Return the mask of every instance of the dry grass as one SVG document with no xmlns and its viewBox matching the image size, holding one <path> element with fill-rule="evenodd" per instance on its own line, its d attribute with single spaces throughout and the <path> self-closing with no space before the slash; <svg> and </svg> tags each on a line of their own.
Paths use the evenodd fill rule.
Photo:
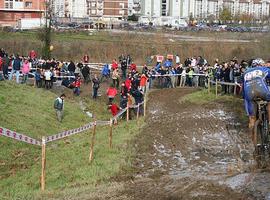
<svg viewBox="0 0 270 200">
<path fill-rule="evenodd" d="M 89 53 L 92 62 L 109 62 L 123 53 L 126 54 L 131 54 L 137 64 L 144 64 L 147 57 L 152 55 L 161 54 L 165 55 L 169 53 L 178 54 L 183 58 L 200 55 L 206 58 L 212 63 L 217 57 L 221 60 L 228 60 L 236 56 L 239 60 L 260 57 L 265 59 L 269 59 L 270 43 L 270 37 L 264 34 L 243 34 L 243 35 L 232 33 L 209 33 L 209 37 L 216 39 L 220 38 L 233 39 L 252 39 L 253 42 L 245 43 L 227 43 L 214 41 L 212 42 L 196 42 L 178 41 L 170 42 L 168 38 L 163 37 L 162 34 L 148 35 L 121 33 L 116 33 L 101 32 L 91 36 L 86 33 L 58 33 L 53 36 L 53 43 L 54 47 L 53 56 L 59 59 L 66 60 L 71 59 L 79 61 L 85 53 Z M 25 55 L 32 49 L 36 49 L 39 53 L 42 43 L 36 39 L 36 33 L 27 32 L 25 33 L 12 33 L 6 34 L 1 33 L 0 43 L 0 47 L 3 47 L 10 52 L 17 52 Z M 196 33 L 196 36 L 200 36 L 200 33 Z M 259 39 L 254 43 L 255 38 Z M 206 36 L 204 32 L 201 36 Z"/>
</svg>

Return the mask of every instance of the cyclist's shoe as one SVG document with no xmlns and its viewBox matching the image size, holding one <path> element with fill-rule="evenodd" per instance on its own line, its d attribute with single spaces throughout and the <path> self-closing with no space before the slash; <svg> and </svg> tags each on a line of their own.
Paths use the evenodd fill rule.
<svg viewBox="0 0 270 200">
<path fill-rule="evenodd" d="M 253 129 L 256 121 L 256 117 L 249 117 L 249 128 L 252 129 Z"/>
</svg>

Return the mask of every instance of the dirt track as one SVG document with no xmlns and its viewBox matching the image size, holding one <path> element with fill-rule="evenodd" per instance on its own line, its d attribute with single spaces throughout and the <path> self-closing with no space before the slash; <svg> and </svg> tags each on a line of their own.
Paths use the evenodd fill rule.
<svg viewBox="0 0 270 200">
<path fill-rule="evenodd" d="M 149 94 L 146 123 L 137 137 L 134 142 L 134 146 L 136 153 L 132 171 L 121 174 L 113 179 L 106 187 L 101 187 L 97 186 L 94 193 L 87 190 L 78 194 L 76 199 L 84 199 L 139 200 L 143 199 L 150 200 L 172 200 L 176 199 L 191 200 L 197 199 L 204 200 L 256 200 L 270 200 L 270 172 L 266 170 L 263 171 L 256 168 L 256 163 L 253 158 L 253 147 L 246 128 L 246 122 L 239 121 L 239 113 L 236 114 L 234 106 L 240 106 L 242 111 L 242 105 L 229 105 L 224 102 L 214 102 L 203 105 L 199 105 L 188 103 L 182 103 L 181 98 L 185 95 L 195 91 L 192 89 L 165 89 L 153 91 Z"/>
<path fill-rule="evenodd" d="M 176 89 L 174 90 L 161 90 L 152 92 L 149 96 L 147 124 L 140 135 L 135 142 L 135 146 L 137 153 L 134 165 L 134 172 L 132 180 L 125 183 L 124 191 L 120 193 L 129 199 L 245 199 L 270 199 L 270 175 L 266 172 L 262 173 L 257 170 L 253 156 L 253 147 L 249 138 L 245 127 L 239 121 L 236 114 L 232 112 L 233 108 L 230 109 L 221 103 L 212 103 L 203 106 L 179 102 L 182 96 L 193 91 L 189 89 Z"/>
</svg>

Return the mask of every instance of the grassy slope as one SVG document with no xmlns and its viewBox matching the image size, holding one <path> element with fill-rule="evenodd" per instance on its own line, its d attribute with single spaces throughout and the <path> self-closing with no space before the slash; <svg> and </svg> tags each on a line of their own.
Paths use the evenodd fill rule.
<svg viewBox="0 0 270 200">
<path fill-rule="evenodd" d="M 63 198 L 70 188 L 75 188 L 83 186 L 91 187 L 98 182 L 105 180 L 117 173 L 124 166 L 128 166 L 130 162 L 131 151 L 126 150 L 126 144 L 134 135 L 138 128 L 135 122 L 131 122 L 127 124 L 123 122 L 115 128 L 113 141 L 114 149 L 108 149 L 108 135 L 109 131 L 108 127 L 97 127 L 97 137 L 95 149 L 95 159 L 91 165 L 88 164 L 88 159 L 91 136 L 91 131 L 56 142 L 47 144 L 47 151 L 46 192 L 42 194 L 39 188 L 39 183 L 41 164 L 41 149 L 38 147 L 18 142 L 4 137 L 0 137 L 0 146 L 1 150 L 0 159 L 0 199 L 35 199 L 52 197 Z M 88 118 L 81 112 L 78 103 L 66 101 L 65 108 L 65 117 L 63 123 L 61 124 L 55 120 L 55 114 L 52 107 L 54 99 L 56 95 L 42 89 L 34 89 L 28 86 L 15 85 L 9 82 L 0 82 L 0 108 L 1 112 L 0 119 L 1 126 L 24 133 L 35 138 L 41 138 L 42 135 L 50 135 L 69 128 L 74 128 L 79 126 L 88 122 Z M 100 104 L 88 101 L 89 109 L 93 108 L 98 111 Z M 104 109 L 99 116 L 105 118 Z M 75 198 L 77 194 L 68 194 L 74 197 Z"/>
</svg>

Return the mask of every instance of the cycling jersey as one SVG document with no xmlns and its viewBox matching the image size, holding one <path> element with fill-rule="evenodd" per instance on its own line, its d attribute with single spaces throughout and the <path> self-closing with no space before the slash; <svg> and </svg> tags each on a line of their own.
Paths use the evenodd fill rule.
<svg viewBox="0 0 270 200">
<path fill-rule="evenodd" d="M 267 85 L 267 79 L 270 79 L 270 68 L 264 67 L 256 67 L 248 70 L 244 73 L 244 77 L 243 92 L 245 103 L 245 107 L 246 111 L 249 116 L 255 116 L 256 114 L 256 99 L 261 99 L 270 102 L 270 91 Z"/>
</svg>

